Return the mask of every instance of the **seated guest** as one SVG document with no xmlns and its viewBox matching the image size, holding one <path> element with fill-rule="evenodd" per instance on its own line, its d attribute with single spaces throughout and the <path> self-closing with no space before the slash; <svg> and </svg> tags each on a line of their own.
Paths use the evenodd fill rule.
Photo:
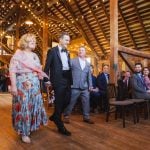
<svg viewBox="0 0 150 150">
<path fill-rule="evenodd" d="M 147 90 L 150 90 L 150 69 L 149 71 L 148 67 L 144 67 L 143 72 L 144 80 Z"/>
<path fill-rule="evenodd" d="M 104 112 L 107 112 L 108 108 L 108 104 L 107 93 L 107 85 L 109 82 L 109 73 L 108 75 L 109 69 L 109 65 L 105 64 L 104 64 L 102 68 L 102 73 L 100 73 L 97 77 L 97 85 L 102 95 L 102 107 L 104 108 L 102 108 Z"/>
<path fill-rule="evenodd" d="M 118 80 L 118 100 L 124 100 L 128 98 L 132 98 L 132 94 L 131 91 L 132 93 L 131 79 L 131 75 L 129 71 L 126 71 L 124 74 L 124 76 Z"/>
<path fill-rule="evenodd" d="M 92 65 L 89 67 L 91 68 L 92 78 L 92 87 L 93 87 L 90 92 L 90 100 L 91 112 L 94 112 L 99 109 L 100 103 L 100 95 L 101 95 L 99 90 L 96 84 L 96 80 L 97 80 L 96 76 L 94 76 L 94 66 Z"/>
<path fill-rule="evenodd" d="M 132 79 L 132 86 L 133 98 L 142 99 L 150 99 L 150 90 L 148 90 L 144 81 L 144 78 L 141 72 L 142 70 L 142 64 L 140 63 L 136 63 L 135 66 L 135 72 Z"/>
</svg>

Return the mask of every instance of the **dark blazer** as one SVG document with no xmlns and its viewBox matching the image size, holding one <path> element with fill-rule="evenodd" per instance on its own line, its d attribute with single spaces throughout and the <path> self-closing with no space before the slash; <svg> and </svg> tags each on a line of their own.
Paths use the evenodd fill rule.
<svg viewBox="0 0 150 150">
<path fill-rule="evenodd" d="M 56 87 L 57 86 L 64 84 L 66 84 L 66 80 L 63 75 L 62 63 L 59 51 L 58 46 L 54 47 L 52 49 L 48 50 L 47 57 L 45 65 L 44 71 L 49 77 L 50 75 L 50 80 L 52 84 L 52 86 Z M 69 74 L 70 74 L 68 79 L 70 82 L 71 85 L 72 83 L 72 76 L 71 71 L 70 69 Z M 67 53 L 69 66 L 71 70 L 70 60 L 70 56 L 68 52 Z M 45 77 L 44 79 L 45 83 L 47 80 Z"/>
<path fill-rule="evenodd" d="M 104 73 L 102 73 L 98 75 L 97 78 L 97 85 L 100 91 L 102 91 L 106 92 L 107 90 L 107 81 Z M 108 78 L 109 80 L 109 76 L 108 74 Z"/>
<path fill-rule="evenodd" d="M 92 76 L 92 85 L 94 89 L 97 87 L 97 79 L 94 75 L 90 75 Z"/>
<path fill-rule="evenodd" d="M 124 79 L 119 79 L 118 82 L 118 100 L 124 100 L 128 98 L 132 98 L 132 89 L 131 80 L 129 77 L 128 85 L 127 87 L 127 83 L 122 80 Z"/>
</svg>

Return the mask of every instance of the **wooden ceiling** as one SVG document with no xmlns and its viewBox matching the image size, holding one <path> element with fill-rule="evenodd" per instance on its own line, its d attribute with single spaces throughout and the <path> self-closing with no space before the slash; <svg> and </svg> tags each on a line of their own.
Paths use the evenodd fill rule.
<svg viewBox="0 0 150 150">
<path fill-rule="evenodd" d="M 110 29 L 109 24 L 110 20 L 109 11 L 109 0 L 46 0 L 0 0 L 0 15 L 1 27 L 3 34 L 1 31 L 2 41 L 5 45 L 6 41 L 5 35 L 12 35 L 16 36 L 17 32 L 16 28 L 19 28 L 19 36 L 20 36 L 27 32 L 32 32 L 36 34 L 38 38 L 38 43 L 37 52 L 41 57 L 42 51 L 43 33 L 42 35 L 43 27 L 43 23 L 45 16 L 47 21 L 49 38 L 49 44 L 52 41 L 57 41 L 59 33 L 62 31 L 66 31 L 70 33 L 72 39 L 83 38 L 88 45 L 95 54 L 99 57 L 105 56 L 110 53 Z M 147 50 L 150 51 L 150 0 L 119 0 L 119 10 L 118 8 L 119 16 L 119 44 L 128 47 L 141 51 Z M 34 24 L 30 26 L 25 24 L 25 20 L 31 20 Z M 4 47 L 7 52 L 12 53 L 13 51 L 8 48 Z"/>
</svg>

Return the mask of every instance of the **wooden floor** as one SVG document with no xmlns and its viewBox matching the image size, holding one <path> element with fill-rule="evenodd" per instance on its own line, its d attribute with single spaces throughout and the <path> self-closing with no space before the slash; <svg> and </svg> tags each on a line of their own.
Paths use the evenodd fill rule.
<svg viewBox="0 0 150 150">
<path fill-rule="evenodd" d="M 132 120 L 128 119 L 126 125 L 125 129 L 122 128 L 122 121 L 118 119 L 119 120 L 114 120 L 114 117 L 111 117 L 111 120 L 107 123 L 105 122 L 105 118 L 104 114 L 91 114 L 91 118 L 96 122 L 94 125 L 89 125 L 81 121 L 83 116 L 75 114 L 71 116 L 71 124 L 65 126 L 72 132 L 72 137 L 66 137 L 57 133 L 57 130 L 55 126 L 52 122 L 49 122 L 48 126 L 42 128 L 38 131 L 31 134 L 32 142 L 31 144 L 26 144 L 22 143 L 20 139 L 13 129 L 11 123 L 11 95 L 7 94 L 0 94 L 0 150 L 26 150 L 24 149 L 33 150 L 150 150 L 150 120 L 141 119 L 139 124 L 134 125 Z M 51 114 L 52 110 L 47 110 L 48 115 Z"/>
</svg>

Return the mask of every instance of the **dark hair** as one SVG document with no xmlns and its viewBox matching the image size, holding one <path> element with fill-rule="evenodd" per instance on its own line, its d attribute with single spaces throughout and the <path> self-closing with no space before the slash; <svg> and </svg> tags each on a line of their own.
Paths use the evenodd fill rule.
<svg viewBox="0 0 150 150">
<path fill-rule="evenodd" d="M 144 69 L 148 69 L 150 71 L 149 67 L 144 67 L 142 71 L 143 73 Z M 148 77 L 150 78 L 150 73 L 149 71 Z"/>
<path fill-rule="evenodd" d="M 109 65 L 107 64 L 102 64 L 102 70 L 105 66 L 109 67 Z"/>
<path fill-rule="evenodd" d="M 140 63 L 135 63 L 135 66 L 140 65 L 142 68 L 142 64 Z"/>
<path fill-rule="evenodd" d="M 67 32 L 63 32 L 59 35 L 59 39 L 63 38 L 65 35 L 69 36 L 69 33 Z"/>
<path fill-rule="evenodd" d="M 149 68 L 147 67 L 143 67 L 143 71 L 144 69 L 148 69 L 149 71 Z"/>
</svg>

